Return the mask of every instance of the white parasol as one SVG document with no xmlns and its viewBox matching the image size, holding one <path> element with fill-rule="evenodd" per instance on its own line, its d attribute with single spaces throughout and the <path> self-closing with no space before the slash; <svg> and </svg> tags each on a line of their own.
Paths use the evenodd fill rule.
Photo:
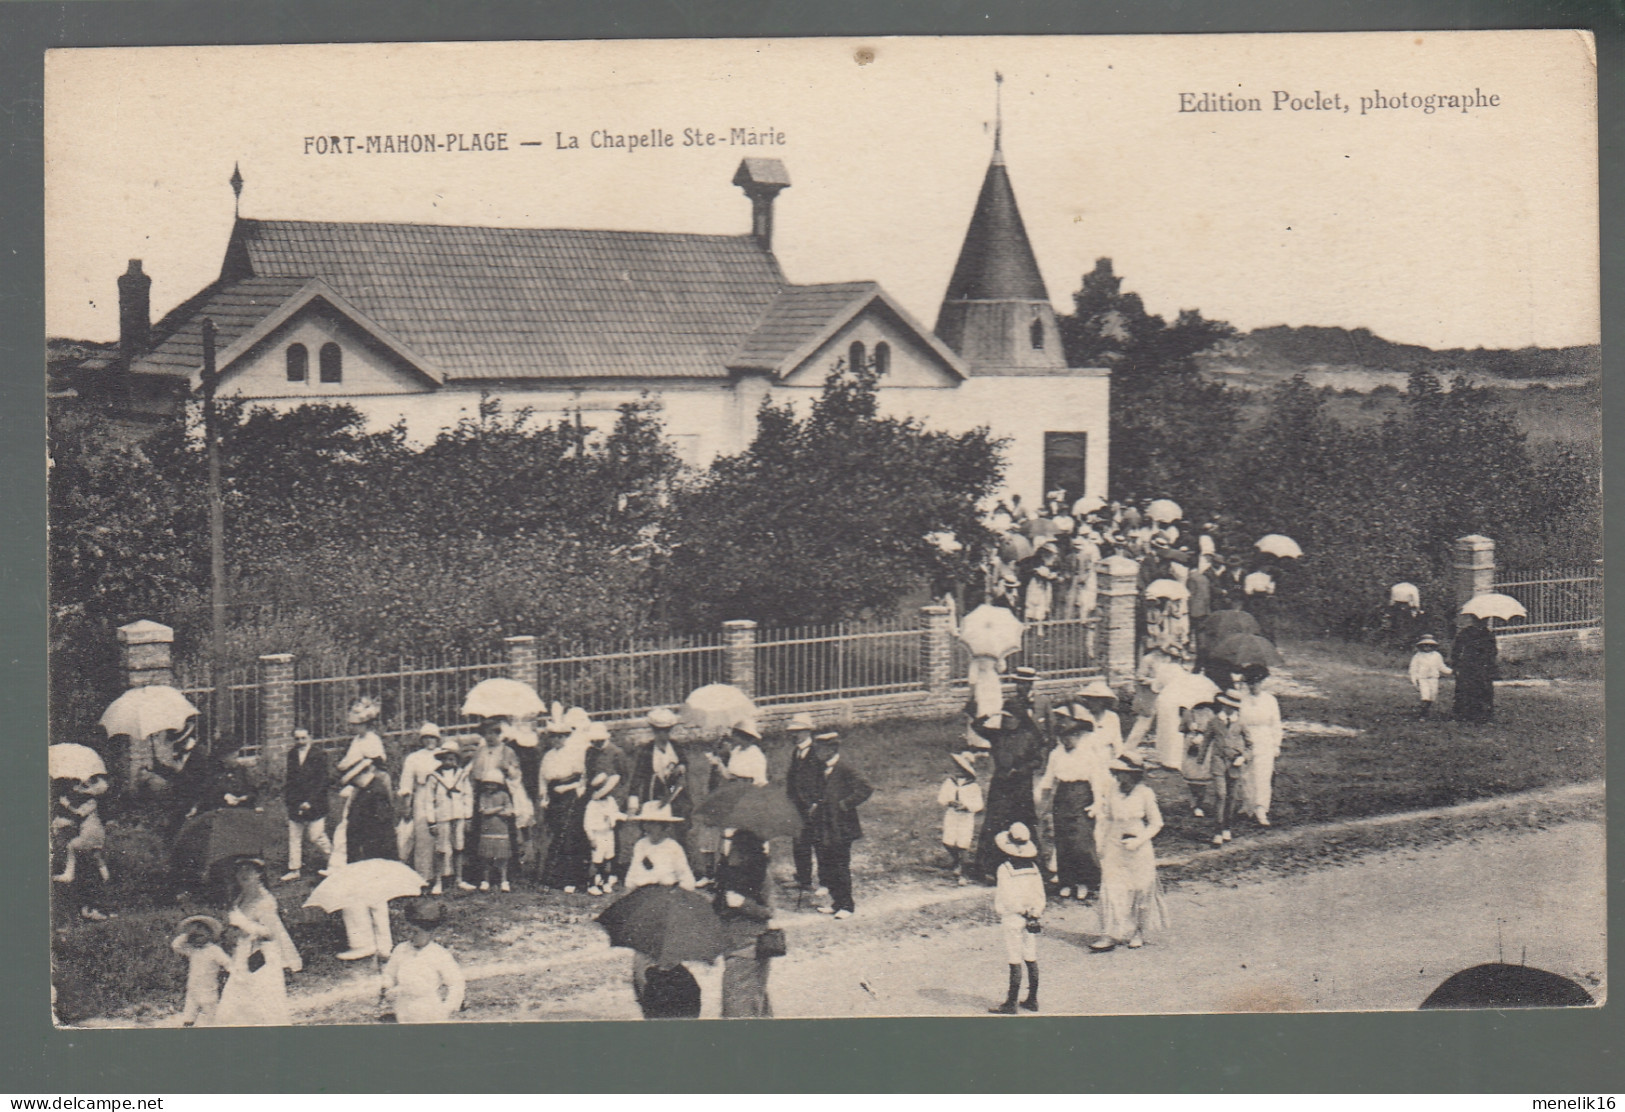
<svg viewBox="0 0 1625 1112">
<path fill-rule="evenodd" d="M 100 722 L 109 737 L 126 735 L 138 741 L 165 730 L 180 731 L 188 720 L 200 712 L 179 690 L 167 685 L 156 684 L 129 689 L 113 701 L 101 717 Z"/>
<path fill-rule="evenodd" d="M 1155 499 L 1146 508 L 1146 513 L 1152 520 L 1161 523 L 1168 523 L 1175 522 L 1181 519 L 1183 515 L 1182 508 L 1175 502 L 1169 499 Z"/>
<path fill-rule="evenodd" d="M 961 622 L 959 637 L 974 657 L 989 657 L 999 661 L 1020 649 L 1022 643 L 1023 623 L 1009 609 L 983 604 L 969 612 Z"/>
<path fill-rule="evenodd" d="M 48 749 L 48 769 L 50 779 L 87 780 L 95 776 L 105 776 L 107 772 L 102 758 L 92 749 L 84 745 L 71 743 L 51 744 Z"/>
<path fill-rule="evenodd" d="M 1527 617 L 1527 612 L 1523 605 L 1509 595 L 1491 592 L 1477 595 L 1466 603 L 1461 610 L 1462 614 L 1483 618 L 1494 618 L 1504 620 Z"/>
<path fill-rule="evenodd" d="M 546 712 L 546 704 L 531 686 L 520 681 L 502 677 L 482 680 L 470 690 L 462 705 L 461 714 L 481 717 L 503 717 L 522 718 L 538 716 Z"/>
<path fill-rule="evenodd" d="M 1420 609 L 1420 593 L 1416 585 L 1408 582 L 1401 582 L 1393 585 L 1390 590 L 1390 603 L 1405 604 Z"/>
<path fill-rule="evenodd" d="M 427 882 L 416 872 L 402 862 L 377 858 L 347 864 L 335 870 L 312 891 L 304 906 L 316 907 L 328 912 L 337 912 L 349 908 L 369 907 L 384 903 L 393 898 L 418 896 Z"/>
<path fill-rule="evenodd" d="M 1171 579 L 1158 579 L 1149 584 L 1145 590 L 1144 595 L 1145 599 L 1162 599 L 1185 600 L 1189 598 L 1189 588 L 1183 584 Z"/>
<path fill-rule="evenodd" d="M 1281 534 L 1268 534 L 1257 541 L 1255 546 L 1258 551 L 1281 558 L 1295 559 L 1302 556 L 1302 550 L 1298 543 L 1291 538 Z"/>
<path fill-rule="evenodd" d="M 679 719 L 686 725 L 702 731 L 730 730 L 735 724 L 754 718 L 757 712 L 753 701 L 739 688 L 725 684 L 709 684 L 694 690 L 679 708 Z"/>
</svg>

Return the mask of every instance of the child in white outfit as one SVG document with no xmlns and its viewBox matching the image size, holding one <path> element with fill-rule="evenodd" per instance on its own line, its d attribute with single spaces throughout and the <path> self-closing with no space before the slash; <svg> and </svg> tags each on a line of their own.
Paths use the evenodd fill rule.
<svg viewBox="0 0 1625 1112">
<path fill-rule="evenodd" d="M 1419 719 L 1425 720 L 1429 718 L 1433 704 L 1437 698 L 1439 678 L 1453 674 L 1438 650 L 1439 642 L 1429 634 L 1419 639 L 1416 652 L 1411 659 L 1409 666 L 1409 680 L 1417 690 L 1420 700 Z"/>
<path fill-rule="evenodd" d="M 616 826 L 626 819 L 616 800 L 611 793 L 616 785 L 605 773 L 597 773 L 589 783 L 594 793 L 585 806 L 583 825 L 590 846 L 592 870 L 592 880 L 588 890 L 589 894 L 600 895 L 612 890 L 616 882 L 613 871 L 616 854 Z"/>
<path fill-rule="evenodd" d="M 397 1023 L 438 1023 L 452 1020 L 462 1008 L 466 991 L 466 978 L 453 955 L 433 938 L 443 919 L 443 906 L 431 899 L 418 899 L 406 909 L 410 937 L 395 947 L 383 971 L 382 989 L 385 1000 L 392 1004 Z"/>
<path fill-rule="evenodd" d="M 969 883 L 963 873 L 964 854 L 973 847 L 976 815 L 984 810 L 984 798 L 976 776 L 973 753 L 965 751 L 952 755 L 953 767 L 939 789 L 937 803 L 945 808 L 942 831 L 942 841 L 949 854 L 951 867 L 960 887 Z"/>
<path fill-rule="evenodd" d="M 218 944 L 224 928 L 217 920 L 207 916 L 192 916 L 182 921 L 183 932 L 171 941 L 171 950 L 188 961 L 185 998 L 180 1018 L 183 1026 L 209 1026 L 214 1023 L 221 990 L 221 975 L 230 972 L 231 959 Z"/>
<path fill-rule="evenodd" d="M 1021 982 L 1022 962 L 1027 966 L 1028 992 L 1019 1007 L 1032 1012 L 1038 1012 L 1038 986 L 1037 937 L 1046 902 L 1042 871 L 1037 860 L 1037 848 L 1026 825 L 1017 821 L 995 837 L 995 844 L 1006 855 L 996 872 L 994 909 L 999 918 L 1009 966 L 1008 994 L 1004 1003 L 988 1010 L 995 1014 L 1015 1014 Z"/>
</svg>

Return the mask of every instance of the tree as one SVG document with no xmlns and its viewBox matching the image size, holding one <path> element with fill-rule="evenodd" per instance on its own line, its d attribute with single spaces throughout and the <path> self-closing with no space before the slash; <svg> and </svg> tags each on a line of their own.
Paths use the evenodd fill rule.
<svg viewBox="0 0 1625 1112">
<path fill-rule="evenodd" d="M 1172 325 L 1146 311 L 1137 293 L 1125 292 L 1109 258 L 1099 258 L 1074 295 L 1074 312 L 1058 321 L 1069 367 L 1106 366 L 1112 371 L 1110 486 L 1114 497 L 1169 495 L 1196 512 L 1211 512 L 1224 504 L 1224 473 L 1214 465 L 1227 457 L 1238 427 L 1240 406 L 1232 390 L 1203 378 L 1196 357 L 1235 337 L 1229 324 L 1205 319 L 1198 310 L 1182 310 Z"/>
<path fill-rule="evenodd" d="M 722 619 L 751 618 L 772 625 L 832 622 L 890 610 L 913 588 L 946 575 L 968 578 L 976 557 L 992 540 L 979 520 L 978 504 L 995 491 L 1002 469 L 1002 445 L 984 429 L 958 434 L 926 430 L 918 421 L 878 416 L 878 371 L 872 362 L 855 367 L 836 361 L 809 416 L 799 419 L 790 407 L 763 403 L 755 441 L 741 454 L 716 460 L 707 472 L 677 495 L 663 592 L 687 627 L 712 628 Z M 926 538 L 933 532 L 952 532 L 966 548 L 948 556 Z"/>
</svg>

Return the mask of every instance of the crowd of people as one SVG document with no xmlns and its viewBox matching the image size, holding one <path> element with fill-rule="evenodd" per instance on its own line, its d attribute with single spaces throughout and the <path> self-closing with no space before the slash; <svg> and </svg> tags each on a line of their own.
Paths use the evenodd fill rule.
<svg viewBox="0 0 1625 1112">
<path fill-rule="evenodd" d="M 285 976 L 303 962 L 282 920 L 275 889 L 365 861 L 404 862 L 424 883 L 405 908 L 408 939 L 394 941 L 388 896 L 344 905 L 345 961 L 379 963 L 380 988 L 400 1022 L 444 1021 L 462 1008 L 466 988 L 455 957 L 434 938 L 448 896 L 476 892 L 503 895 L 522 884 L 588 900 L 657 885 L 707 895 L 726 931 L 721 1014 L 768 1017 L 774 902 L 768 882 L 769 842 L 751 830 L 706 822 L 704 802 L 730 782 L 766 787 L 772 779 L 757 720 L 744 716 L 719 733 L 687 730 L 669 707 L 647 713 L 647 738 L 624 746 L 580 707 L 535 717 L 483 716 L 474 733 L 450 734 L 424 722 L 393 761 L 379 731 L 380 703 L 361 697 L 347 711 L 352 736 L 330 753 L 299 728 L 280 771 L 287 840 L 287 871 L 270 881 L 263 853 L 219 853 L 190 835 L 205 816 L 215 836 L 262 805 L 243 762 L 199 745 L 194 724 L 144 740 L 143 786 L 165 806 L 156 828 L 171 847 L 170 893 L 212 892 L 223 914 L 185 917 L 171 947 L 189 963 L 183 1023 L 287 1023 Z M 1058 696 L 1038 697 L 1036 668 L 1014 667 L 1009 695 L 972 690 L 937 793 L 947 870 L 956 885 L 990 884 L 1010 969 L 1008 997 L 991 1011 L 1038 1010 L 1037 936 L 1050 899 L 1098 905 L 1100 928 L 1090 950 L 1139 949 L 1167 923 L 1153 844 L 1164 824 L 1162 808 L 1181 795 L 1215 847 L 1230 842 L 1245 823 L 1267 828 L 1284 723 L 1269 685 L 1278 587 L 1289 580 L 1297 546 L 1257 542 L 1243 559 L 1226 557 L 1219 523 L 1191 526 L 1173 503 L 1070 502 L 1057 490 L 1035 514 L 1015 502 L 993 515 L 1004 536 L 986 567 L 984 602 L 1029 623 L 1065 617 L 1097 619 L 1099 562 L 1120 555 L 1139 565 L 1134 690 L 1119 693 L 1098 677 Z M 857 911 L 850 860 L 871 786 L 841 754 L 840 736 L 800 713 L 786 721 L 788 764 L 779 787 L 800 820 L 800 834 L 788 838 L 796 903 L 843 921 Z M 1492 709 L 1495 636 L 1477 620 L 1458 632 L 1449 665 L 1414 592 L 1396 589 L 1384 625 L 1416 649 L 1408 674 L 1428 718 L 1442 677 L 1455 678 L 1457 717 L 1482 722 Z M 53 784 L 53 847 L 60 881 L 84 919 L 107 918 L 100 894 L 108 876 L 99 806 L 106 777 Z M 647 1016 L 697 1015 L 698 985 L 682 964 L 636 956 L 631 990 Z M 1227 639 L 1240 630 L 1256 656 L 1238 656 Z"/>
</svg>

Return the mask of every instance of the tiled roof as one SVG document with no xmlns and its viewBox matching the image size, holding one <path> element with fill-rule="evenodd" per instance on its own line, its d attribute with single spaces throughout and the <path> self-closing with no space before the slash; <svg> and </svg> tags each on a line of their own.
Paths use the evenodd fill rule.
<svg viewBox="0 0 1625 1112">
<path fill-rule="evenodd" d="M 203 365 L 202 320 L 211 318 L 216 326 L 216 351 L 223 352 L 253 329 L 305 286 L 308 279 L 296 277 L 273 278 L 248 278 L 233 282 L 215 282 L 170 312 L 155 325 L 152 333 L 157 345 L 136 363 L 134 370 L 140 373 L 156 373 L 190 377 Z"/>
<path fill-rule="evenodd" d="M 816 339 L 836 316 L 874 297 L 880 291 L 877 282 L 855 282 L 789 286 L 780 292 L 755 328 L 744 339 L 726 365 L 733 368 L 778 371 L 783 363 L 802 347 Z"/>
<path fill-rule="evenodd" d="M 276 307 L 268 299 L 289 297 L 316 277 L 454 380 L 617 377 L 726 377 L 726 361 L 786 285 L 775 259 L 752 237 L 660 233 L 357 223 L 240 220 L 233 233 L 220 282 L 164 318 L 157 335 L 171 334 L 145 362 L 152 371 L 201 361 L 201 344 L 186 323 L 205 311 L 216 319 L 222 350 Z"/>
<path fill-rule="evenodd" d="M 996 155 L 986 174 L 944 302 L 967 300 L 1048 300 L 1048 295 L 1019 212 L 1013 188 L 1001 157 Z"/>
</svg>

